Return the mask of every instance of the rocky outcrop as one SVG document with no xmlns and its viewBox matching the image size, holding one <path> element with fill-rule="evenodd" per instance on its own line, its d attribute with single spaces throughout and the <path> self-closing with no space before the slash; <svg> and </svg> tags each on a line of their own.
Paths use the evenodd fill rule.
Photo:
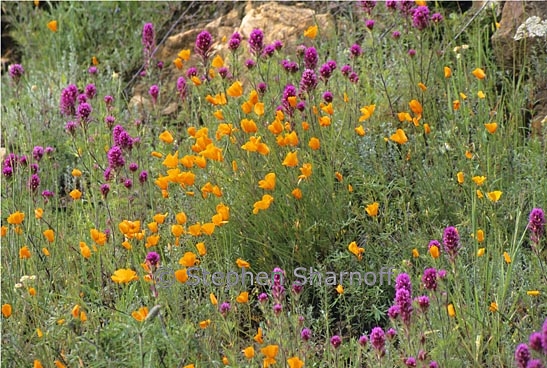
<svg viewBox="0 0 547 368">
<path fill-rule="evenodd" d="M 547 64 L 544 60 L 547 60 L 547 1 L 505 1 L 500 22 L 500 27 L 492 37 L 493 52 L 499 65 L 505 69 L 520 73 L 525 62 L 530 62 L 533 69 L 537 71 L 526 77 L 532 85 L 530 99 L 528 108 L 532 110 L 532 118 L 530 125 L 534 134 L 540 134 L 547 118 Z"/>
</svg>

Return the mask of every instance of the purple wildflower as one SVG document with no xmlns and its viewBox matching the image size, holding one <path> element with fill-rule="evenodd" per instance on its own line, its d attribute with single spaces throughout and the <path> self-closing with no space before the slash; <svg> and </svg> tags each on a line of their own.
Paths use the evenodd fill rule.
<svg viewBox="0 0 547 368">
<path fill-rule="evenodd" d="M 97 93 L 96 86 L 93 84 L 88 84 L 85 88 L 85 96 L 86 94 L 87 98 L 92 99 L 96 96 L 96 91 Z"/>
<path fill-rule="evenodd" d="M 541 333 L 537 332 L 533 332 L 529 337 L 529 344 L 530 348 L 539 352 L 542 350 L 542 337 Z"/>
<path fill-rule="evenodd" d="M 61 113 L 66 116 L 73 116 L 75 113 L 75 103 L 77 99 L 78 95 L 78 90 L 75 84 L 71 84 L 65 88 L 61 91 L 60 106 Z"/>
<path fill-rule="evenodd" d="M 411 316 L 413 309 L 411 299 L 411 293 L 407 289 L 401 288 L 396 291 L 395 302 L 399 307 L 401 318 L 405 324 L 409 325 Z"/>
<path fill-rule="evenodd" d="M 429 24 L 429 14 L 430 12 L 428 7 L 426 6 L 419 6 L 413 10 L 412 13 L 412 18 L 413 26 L 419 30 L 422 30 L 426 28 Z"/>
<path fill-rule="evenodd" d="M 130 162 L 129 169 L 130 171 L 134 172 L 138 170 L 138 164 L 134 162 L 132 162 L 131 164 Z"/>
<path fill-rule="evenodd" d="M 341 67 L 341 72 L 344 76 L 348 77 L 353 71 L 351 66 L 347 64 Z"/>
<path fill-rule="evenodd" d="M 529 349 L 527 345 L 522 343 L 518 345 L 515 351 L 515 360 L 518 368 L 526 368 L 527 365 L 529 360 L 530 360 L 531 356 Z"/>
<path fill-rule="evenodd" d="M 252 53 L 256 55 L 260 55 L 264 46 L 263 44 L 264 36 L 263 31 L 259 29 L 255 29 L 250 33 L 249 40 L 249 45 Z"/>
<path fill-rule="evenodd" d="M 431 361 L 429 364 L 428 368 L 439 368 L 439 366 L 437 362 L 435 361 Z"/>
<path fill-rule="evenodd" d="M 368 337 L 365 335 L 363 335 L 359 337 L 358 342 L 360 346 L 365 347 L 367 345 L 368 341 Z"/>
<path fill-rule="evenodd" d="M 38 175 L 37 174 L 33 174 L 30 178 L 28 182 L 28 186 L 31 191 L 36 191 L 40 185 L 40 179 Z"/>
<path fill-rule="evenodd" d="M 430 305 L 430 301 L 428 296 L 424 295 L 423 295 L 421 296 L 420 296 L 416 299 L 420 308 L 424 313 L 427 312 L 428 309 Z"/>
<path fill-rule="evenodd" d="M 306 105 L 305 101 L 299 101 L 296 106 L 295 108 L 300 111 L 303 112 L 305 109 Z"/>
<path fill-rule="evenodd" d="M 541 333 L 542 335 L 542 345 L 544 354 L 547 355 L 547 317 L 543 324 Z"/>
<path fill-rule="evenodd" d="M 373 328 L 370 334 L 370 340 L 371 344 L 379 353 L 383 353 L 385 345 L 385 334 L 382 328 L 380 327 L 376 327 L 374 328 Z"/>
<path fill-rule="evenodd" d="M 312 334 L 310 329 L 308 328 L 303 328 L 301 331 L 301 336 L 302 340 L 307 341 L 311 338 L 311 334 Z"/>
<path fill-rule="evenodd" d="M 220 309 L 220 313 L 224 316 L 230 311 L 231 307 L 230 303 L 226 302 L 223 302 L 220 306 L 219 311 Z"/>
<path fill-rule="evenodd" d="M 77 123 L 73 121 L 70 121 L 66 123 L 64 128 L 67 133 L 74 136 L 76 132 L 76 129 L 78 125 Z"/>
<path fill-rule="evenodd" d="M 354 83 L 358 83 L 359 79 L 359 77 L 357 73 L 356 72 L 352 72 L 349 74 L 349 78 L 350 82 Z"/>
<path fill-rule="evenodd" d="M 264 58 L 268 58 L 272 56 L 273 56 L 274 52 L 275 52 L 275 48 L 272 44 L 265 46 L 261 55 Z"/>
<path fill-rule="evenodd" d="M 412 13 L 412 10 L 415 4 L 415 1 L 413 0 L 400 0 L 398 4 L 399 11 L 400 11 L 402 15 L 406 17 Z"/>
<path fill-rule="evenodd" d="M 416 54 L 416 50 L 412 49 L 410 49 L 408 50 L 408 54 L 410 57 L 414 57 Z"/>
<path fill-rule="evenodd" d="M 54 193 L 52 191 L 48 190 L 43 190 L 41 194 L 43 198 L 47 201 L 48 200 L 54 196 Z"/>
<path fill-rule="evenodd" d="M 118 146 L 114 145 L 108 152 L 107 156 L 108 156 L 109 167 L 113 169 L 116 169 L 124 166 L 125 162 L 124 158 L 123 157 L 122 149 Z"/>
<path fill-rule="evenodd" d="M 104 120 L 108 128 L 111 129 L 114 124 L 116 120 L 114 116 L 109 115 L 107 116 L 106 116 Z"/>
<path fill-rule="evenodd" d="M 292 289 L 293 293 L 297 295 L 301 293 L 303 289 L 303 285 L 299 283 L 295 283 L 292 285 Z"/>
<path fill-rule="evenodd" d="M 342 341 L 340 337 L 341 336 L 335 335 L 331 337 L 330 342 L 332 346 L 336 349 L 341 345 Z"/>
<path fill-rule="evenodd" d="M 149 252 L 146 257 L 146 262 L 148 263 L 152 266 L 156 266 L 159 264 L 160 260 L 160 255 L 156 252 Z"/>
<path fill-rule="evenodd" d="M 401 33 L 399 31 L 395 31 L 392 33 L 392 37 L 396 40 L 397 40 L 401 37 Z"/>
<path fill-rule="evenodd" d="M 142 33 L 142 37 L 141 41 L 147 55 L 148 57 L 150 54 L 153 50 L 155 46 L 155 34 L 154 25 L 151 23 L 146 23 L 143 27 Z"/>
<path fill-rule="evenodd" d="M 34 146 L 32 154 L 33 156 L 36 161 L 40 161 L 44 154 L 44 148 L 41 146 Z"/>
<path fill-rule="evenodd" d="M 368 29 L 372 31 L 374 27 L 375 23 L 375 21 L 370 19 L 371 20 L 366 20 L 365 25 Z"/>
<path fill-rule="evenodd" d="M 357 44 L 353 44 L 350 48 L 349 50 L 351 55 L 351 57 L 356 57 L 361 56 L 363 52 L 361 46 Z"/>
<path fill-rule="evenodd" d="M 77 98 L 77 101 L 79 104 L 86 103 L 88 99 L 86 95 L 83 93 L 81 94 L 79 94 Z"/>
<path fill-rule="evenodd" d="M 444 19 L 442 15 L 439 13 L 434 13 L 431 17 L 431 21 L 435 24 L 441 23 Z"/>
<path fill-rule="evenodd" d="M 283 46 L 283 45 L 282 41 L 278 40 L 274 40 L 272 44 L 272 45 L 275 49 L 277 51 L 281 50 Z"/>
<path fill-rule="evenodd" d="M 112 97 L 113 96 L 107 95 L 105 96 L 104 96 L 103 100 L 107 106 L 107 107 L 111 107 L 112 103 L 113 105 L 114 98 Z"/>
<path fill-rule="evenodd" d="M 419 350 L 418 355 L 418 359 L 423 362 L 424 361 L 427 359 L 427 352 L 423 350 Z"/>
<path fill-rule="evenodd" d="M 434 268 L 429 268 L 425 269 L 423 274 L 422 279 L 423 284 L 426 289 L 436 291 L 437 285 L 437 270 Z"/>
<path fill-rule="evenodd" d="M 196 39 L 194 49 L 197 55 L 198 55 L 205 61 L 209 57 L 211 49 L 212 43 L 212 37 L 210 33 L 205 30 L 198 34 L 198 35 Z"/>
<path fill-rule="evenodd" d="M 147 181 L 148 177 L 148 172 L 146 171 L 141 171 L 141 173 L 139 175 L 139 181 L 142 185 L 143 184 Z"/>
<path fill-rule="evenodd" d="M 266 302 L 268 299 L 268 295 L 265 293 L 261 293 L 260 295 L 259 293 L 258 300 L 261 304 L 262 303 Z"/>
<path fill-rule="evenodd" d="M 198 72 L 197 68 L 193 67 L 191 67 L 187 69 L 186 74 L 187 78 L 191 78 L 195 76 L 197 76 Z"/>
<path fill-rule="evenodd" d="M 7 178 L 11 178 L 11 177 L 13 174 L 13 168 L 10 166 L 4 166 L 2 170 L 2 174 Z"/>
<path fill-rule="evenodd" d="M 400 309 L 398 305 L 392 305 L 388 310 L 387 315 L 388 313 L 389 318 L 393 319 L 397 319 L 400 314 Z"/>
<path fill-rule="evenodd" d="M 405 273 L 402 273 L 397 276 L 396 281 L 395 287 L 397 290 L 402 289 L 406 289 L 410 294 L 412 290 L 412 286 L 411 281 L 409 275 Z"/>
<path fill-rule="evenodd" d="M 527 365 L 526 368 L 544 368 L 544 366 L 542 362 L 538 359 L 531 359 L 533 360 L 529 360 Z"/>
<path fill-rule="evenodd" d="M 223 66 L 218 69 L 218 74 L 222 77 L 220 78 L 226 79 L 226 78 L 231 76 L 227 67 Z"/>
<path fill-rule="evenodd" d="M 31 173 L 35 174 L 38 173 L 39 169 L 39 165 L 35 163 L 31 164 L 30 167 Z"/>
<path fill-rule="evenodd" d="M 405 361 L 405 365 L 408 367 L 416 367 L 417 365 L 416 359 L 413 357 L 408 357 Z"/>
<path fill-rule="evenodd" d="M 312 69 L 306 69 L 302 74 L 301 80 L 300 83 L 300 89 L 305 92 L 307 92 L 313 90 L 317 85 L 317 77 Z"/>
<path fill-rule="evenodd" d="M 391 341 L 397 334 L 397 331 L 395 329 L 391 328 L 390 327 L 386 333 L 386 337 Z"/>
<path fill-rule="evenodd" d="M 156 85 L 152 85 L 149 90 L 149 94 L 151 97 L 154 105 L 155 103 L 156 105 L 159 94 L 159 87 Z"/>
<path fill-rule="evenodd" d="M 97 67 L 95 66 L 90 66 L 88 69 L 88 73 L 92 75 L 96 75 L 98 71 Z"/>
<path fill-rule="evenodd" d="M 240 46 L 242 38 L 240 34 L 238 32 L 234 32 L 236 33 L 233 33 L 228 43 L 228 48 L 232 51 L 236 51 Z"/>
<path fill-rule="evenodd" d="M 162 70 L 164 66 L 164 63 L 162 61 L 158 61 L 156 65 L 159 70 Z"/>
<path fill-rule="evenodd" d="M 542 236 L 543 236 L 545 223 L 545 218 L 544 211 L 540 208 L 534 208 L 530 213 L 529 218 L 528 229 L 532 232 L 530 237 L 532 242 L 537 244 Z"/>
<path fill-rule="evenodd" d="M 111 167 L 107 167 L 103 173 L 103 179 L 104 177 L 105 181 L 109 181 L 113 179 L 114 173 L 113 175 L 112 169 Z"/>
<path fill-rule="evenodd" d="M 431 240 L 428 245 L 428 249 L 429 249 L 434 246 L 436 246 L 439 250 L 441 249 L 440 244 L 438 240 Z"/>
<path fill-rule="evenodd" d="M 305 50 L 304 55 L 304 60 L 305 68 L 308 69 L 315 69 L 317 65 L 318 61 L 318 55 L 317 51 L 314 47 L 310 47 Z"/>
<path fill-rule="evenodd" d="M 288 60 L 282 60 L 281 63 L 282 66 L 285 70 L 286 71 L 290 73 L 294 73 L 298 71 L 299 69 L 298 64 L 295 62 Z"/>
<path fill-rule="evenodd" d="M 385 4 L 386 8 L 390 10 L 391 11 L 395 11 L 397 7 L 397 0 L 387 0 Z"/>
<path fill-rule="evenodd" d="M 257 86 L 257 90 L 260 94 L 264 94 L 267 90 L 267 84 L 263 82 L 259 82 Z"/>
<path fill-rule="evenodd" d="M 450 227 L 445 228 L 443 235 L 443 244 L 445 250 L 448 254 L 452 263 L 454 261 L 460 247 L 460 240 L 458 232 L 456 228 L 452 226 L 448 226 Z"/>
<path fill-rule="evenodd" d="M 319 73 L 322 79 L 323 79 L 326 83 L 331 76 L 333 71 L 333 70 L 329 64 L 327 63 L 326 63 L 322 65 L 319 70 Z"/>
<path fill-rule="evenodd" d="M 370 15 L 372 11 L 376 5 L 376 1 L 374 0 L 364 0 L 359 2 L 361 9 L 365 12 Z"/>
<path fill-rule="evenodd" d="M 100 186 L 100 191 L 103 197 L 106 198 L 110 190 L 110 185 L 105 183 Z"/>
<path fill-rule="evenodd" d="M 51 156 L 55 150 L 53 147 L 49 146 L 47 146 L 44 150 L 45 154 L 49 156 Z"/>
<path fill-rule="evenodd" d="M 282 305 L 278 303 L 277 303 L 273 306 L 273 310 L 275 315 L 279 315 L 281 313 L 282 309 Z"/>
<path fill-rule="evenodd" d="M 19 64 L 11 64 L 8 69 L 8 73 L 11 79 L 17 84 L 24 73 L 24 68 Z"/>
<path fill-rule="evenodd" d="M 329 91 L 325 91 L 322 96 L 325 101 L 325 102 L 329 103 L 333 101 L 333 96 L 332 92 Z"/>
<path fill-rule="evenodd" d="M 91 105 L 85 102 L 79 105 L 77 110 L 77 114 L 79 118 L 80 118 L 82 122 L 86 122 L 88 121 L 92 111 L 92 109 Z"/>
<path fill-rule="evenodd" d="M 246 65 L 247 69 L 251 69 L 255 67 L 256 63 L 251 59 L 247 59 L 245 62 L 245 67 Z"/>
<path fill-rule="evenodd" d="M 182 76 L 177 79 L 177 82 L 176 87 L 182 101 L 186 101 L 185 100 L 187 96 L 187 86 L 186 79 Z"/>
</svg>

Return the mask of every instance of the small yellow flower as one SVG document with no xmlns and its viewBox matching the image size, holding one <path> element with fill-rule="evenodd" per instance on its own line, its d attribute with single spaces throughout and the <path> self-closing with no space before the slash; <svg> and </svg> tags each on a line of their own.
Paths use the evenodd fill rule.
<svg viewBox="0 0 547 368">
<path fill-rule="evenodd" d="M 482 186 L 486 179 L 486 176 L 474 176 L 473 178 L 472 176 L 473 183 L 474 181 L 476 185 L 481 186 Z"/>
<path fill-rule="evenodd" d="M 456 314 L 455 309 L 453 304 L 452 303 L 447 305 L 447 312 L 450 317 L 455 317 Z"/>
<path fill-rule="evenodd" d="M 73 189 L 69 194 L 72 199 L 75 200 L 79 200 L 81 198 L 82 194 L 82 192 L 81 191 L 77 189 Z"/>
<path fill-rule="evenodd" d="M 479 248 L 477 251 L 477 257 L 482 257 L 485 253 L 485 248 L 483 247 L 484 248 Z"/>
<path fill-rule="evenodd" d="M 184 269 L 182 269 L 175 271 L 175 277 L 177 281 L 181 283 L 185 283 L 188 279 L 187 270 L 185 267 Z"/>
<path fill-rule="evenodd" d="M 255 353 L 254 347 L 252 346 L 250 346 L 242 350 L 243 353 L 246 358 L 250 360 L 251 359 L 254 357 Z"/>
<path fill-rule="evenodd" d="M 82 175 L 82 174 L 81 170 L 80 170 L 76 168 L 74 168 L 71 173 L 72 176 L 75 177 L 81 177 Z"/>
<path fill-rule="evenodd" d="M 495 302 L 491 302 L 490 306 L 489 307 L 489 311 L 492 312 L 497 312 L 498 310 L 498 304 Z"/>
<path fill-rule="evenodd" d="M 507 264 L 510 264 L 512 262 L 511 257 L 508 252 L 504 252 L 503 255 L 504 259 Z"/>
<path fill-rule="evenodd" d="M 290 167 L 294 167 L 298 166 L 298 161 L 297 152 L 288 152 L 282 164 L 284 166 Z"/>
<path fill-rule="evenodd" d="M 218 303 L 216 296 L 212 293 L 210 293 L 210 300 L 212 305 L 217 305 Z"/>
<path fill-rule="evenodd" d="M 243 93 L 243 87 L 242 82 L 239 81 L 235 81 L 232 85 L 229 86 L 226 92 L 228 96 L 235 98 L 240 97 Z"/>
<path fill-rule="evenodd" d="M 378 214 L 379 207 L 379 203 L 377 202 L 375 202 L 366 206 L 365 210 L 368 215 L 372 217 L 376 217 Z"/>
<path fill-rule="evenodd" d="M 540 295 L 540 291 L 538 290 L 529 290 L 531 291 L 527 291 L 527 295 L 531 296 L 536 297 Z"/>
<path fill-rule="evenodd" d="M 211 65 L 216 68 L 220 68 L 224 66 L 224 62 L 223 58 L 219 55 L 216 55 L 214 59 L 212 61 Z"/>
<path fill-rule="evenodd" d="M 343 175 L 339 172 L 335 172 L 335 177 L 339 182 L 343 181 Z"/>
<path fill-rule="evenodd" d="M 444 68 L 444 77 L 446 78 L 450 78 L 452 75 L 452 71 L 450 67 L 446 66 Z"/>
<path fill-rule="evenodd" d="M 460 92 L 459 95 L 462 100 L 466 100 L 467 99 L 467 95 L 462 92 Z"/>
<path fill-rule="evenodd" d="M 44 247 L 43 249 L 42 247 L 42 253 L 46 256 L 50 256 L 50 253 L 48 249 Z"/>
<path fill-rule="evenodd" d="M 203 329 L 207 328 L 211 323 L 211 320 L 209 319 L 201 321 L 199 323 L 200 328 Z"/>
<path fill-rule="evenodd" d="M 397 129 L 396 133 L 390 136 L 390 140 L 402 145 L 408 142 L 408 139 L 405 133 L 402 129 Z"/>
<path fill-rule="evenodd" d="M 274 173 L 267 173 L 263 180 L 260 180 L 258 184 L 259 188 L 266 190 L 274 190 L 276 185 L 276 174 Z"/>
<path fill-rule="evenodd" d="M 22 223 L 25 217 L 25 214 L 19 211 L 16 212 L 11 214 L 10 214 L 7 219 L 8 224 L 18 225 Z"/>
<path fill-rule="evenodd" d="M 295 188 L 291 193 L 291 194 L 295 199 L 299 200 L 303 197 L 302 192 L 300 188 Z"/>
<path fill-rule="evenodd" d="M 439 258 L 440 254 L 439 248 L 436 246 L 434 245 L 429 248 L 429 252 L 432 257 L 432 258 L 436 259 Z"/>
<path fill-rule="evenodd" d="M 417 248 L 413 248 L 412 250 L 412 254 L 413 258 L 418 258 L 420 254 L 419 253 L 418 249 Z"/>
<path fill-rule="evenodd" d="M 487 195 L 491 202 L 497 202 L 500 198 L 503 192 L 501 191 L 491 191 L 493 192 L 488 192 Z"/>
<path fill-rule="evenodd" d="M 457 173 L 457 180 L 459 184 L 463 184 L 464 182 L 464 173 L 460 171 L 460 172 Z"/>
<path fill-rule="evenodd" d="M 453 105 L 453 109 L 455 110 L 459 110 L 461 105 L 461 104 L 459 100 L 454 100 L 452 104 Z"/>
<path fill-rule="evenodd" d="M 311 137 L 308 144 L 309 146 L 312 150 L 318 150 L 320 147 L 320 142 L 318 138 L 314 137 L 312 137 L 312 139 Z"/>
<path fill-rule="evenodd" d="M 19 258 L 22 259 L 28 259 L 32 256 L 31 255 L 29 248 L 26 245 L 21 248 L 20 247 L 19 254 Z"/>
<path fill-rule="evenodd" d="M 482 229 L 478 229 L 480 230 L 477 230 L 477 241 L 480 243 L 484 242 L 485 238 L 485 235 L 483 230 Z"/>
<path fill-rule="evenodd" d="M 42 338 L 43 337 L 43 333 L 41 329 L 40 328 L 36 328 L 36 333 L 38 337 L 38 338 Z"/>
<path fill-rule="evenodd" d="M 264 343 L 263 342 L 263 332 L 261 327 L 258 327 L 257 332 L 257 333 L 253 338 L 253 340 L 260 344 Z"/>
<path fill-rule="evenodd" d="M 484 99 L 486 97 L 483 91 L 481 90 L 479 90 L 477 94 L 478 98 L 480 99 Z"/>
<path fill-rule="evenodd" d="M 139 322 L 143 322 L 146 318 L 149 312 L 147 307 L 145 306 L 144 306 L 135 311 L 133 311 L 131 315 L 132 315 L 133 318 Z"/>
<path fill-rule="evenodd" d="M 481 190 L 477 190 L 476 193 L 478 198 L 481 199 L 484 197 L 484 196 Z"/>
<path fill-rule="evenodd" d="M 159 139 L 163 142 L 167 144 L 169 144 L 173 143 L 174 139 L 172 135 L 169 131 L 166 130 L 159 135 Z"/>
<path fill-rule="evenodd" d="M 497 123 L 493 122 L 492 123 L 488 123 L 484 124 L 485 127 L 490 134 L 494 134 L 496 131 L 498 126 Z"/>
<path fill-rule="evenodd" d="M 36 359 L 37 360 L 34 360 L 33 364 L 33 368 L 43 368 L 43 366 L 40 361 Z"/>
<path fill-rule="evenodd" d="M 409 102 L 409 106 L 411 110 L 415 115 L 420 116 L 421 116 L 423 112 L 423 108 L 420 102 L 416 100 L 412 100 Z"/>
<path fill-rule="evenodd" d="M 50 243 L 54 241 L 55 237 L 55 234 L 53 230 L 49 229 L 43 232 L 43 234 Z"/>
<path fill-rule="evenodd" d="M 35 218 L 37 219 L 41 219 L 43 215 L 43 211 L 45 211 L 41 208 L 36 208 L 34 212 L 35 212 Z"/>
<path fill-rule="evenodd" d="M 250 268 L 250 263 L 240 258 L 239 257 L 236 261 L 237 266 L 240 268 Z"/>
<path fill-rule="evenodd" d="M 12 314 L 12 307 L 10 304 L 6 303 L 7 304 L 3 304 L 1 308 L 1 311 L 4 318 L 9 318 Z"/>
<path fill-rule="evenodd" d="M 174 59 L 173 63 L 178 70 L 181 70 L 183 67 L 183 63 L 182 59 L 181 59 L 177 57 L 177 58 Z"/>
<path fill-rule="evenodd" d="M 55 33 L 58 29 L 58 22 L 55 20 L 53 20 L 47 23 L 47 28 L 51 31 Z"/>
<path fill-rule="evenodd" d="M 190 49 L 183 49 L 185 50 L 181 50 L 177 55 L 179 58 L 185 61 L 188 61 L 190 58 Z"/>
<path fill-rule="evenodd" d="M 245 291 L 246 292 L 242 292 L 237 296 L 236 301 L 239 303 L 244 304 L 248 302 L 249 298 L 249 293 Z"/>
<path fill-rule="evenodd" d="M 423 123 L 423 126 L 425 134 L 429 134 L 431 133 L 431 129 L 429 125 L 430 124 L 425 123 L 424 125 Z"/>
<path fill-rule="evenodd" d="M 137 276 L 136 272 L 130 269 L 117 269 L 111 277 L 112 280 L 117 283 L 122 283 L 126 284 L 132 281 L 138 280 L 138 276 Z"/>
<path fill-rule="evenodd" d="M 360 260 L 362 259 L 362 253 L 364 253 L 365 249 L 361 247 L 359 247 L 355 241 L 352 241 L 348 246 L 348 250 L 353 254 Z"/>
<path fill-rule="evenodd" d="M 36 289 L 32 287 L 31 287 L 28 289 L 29 295 L 34 296 L 36 295 Z"/>
<path fill-rule="evenodd" d="M 301 368 L 304 366 L 304 362 L 300 359 L 298 357 L 294 356 L 295 357 L 288 358 L 287 361 L 289 368 Z"/>
<path fill-rule="evenodd" d="M 370 105 L 364 106 L 361 108 L 360 109 L 361 115 L 359 119 L 359 122 L 362 122 L 370 118 L 374 112 L 375 110 L 376 105 L 374 104 Z"/>
<path fill-rule="evenodd" d="M 359 136 L 363 136 L 365 135 L 365 131 L 362 125 L 357 126 L 359 127 L 354 128 L 354 130 Z"/>
<path fill-rule="evenodd" d="M 307 28 L 304 32 L 304 37 L 311 38 L 309 39 L 314 39 L 317 35 L 318 31 L 318 27 L 316 24 L 315 26 L 311 26 Z"/>
<path fill-rule="evenodd" d="M 420 82 L 419 84 L 418 82 L 418 86 L 424 93 L 427 89 L 426 85 Z"/>
<path fill-rule="evenodd" d="M 487 77 L 483 69 L 479 68 L 476 68 L 476 69 L 472 71 L 472 73 L 476 78 L 481 80 Z"/>
</svg>

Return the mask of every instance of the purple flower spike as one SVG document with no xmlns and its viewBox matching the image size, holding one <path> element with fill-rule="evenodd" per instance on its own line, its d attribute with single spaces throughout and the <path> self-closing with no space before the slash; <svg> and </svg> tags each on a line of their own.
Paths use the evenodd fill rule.
<svg viewBox="0 0 547 368">
<path fill-rule="evenodd" d="M 528 228 L 531 232 L 531 241 L 537 244 L 542 236 L 543 236 L 545 223 L 545 218 L 544 211 L 540 208 L 534 208 L 529 215 L 529 219 Z"/>
<path fill-rule="evenodd" d="M 525 344 L 519 344 L 516 349 L 515 352 L 515 361 L 517 365 L 518 368 L 526 368 L 531 356 L 528 346 Z"/>
<path fill-rule="evenodd" d="M 443 242 L 444 248 L 450 258 L 450 262 L 454 262 L 460 247 L 460 238 L 458 232 L 456 228 L 452 226 L 445 228 L 443 236 Z"/>
<path fill-rule="evenodd" d="M 252 53 L 256 55 L 260 55 L 264 47 L 263 40 L 264 42 L 264 35 L 262 30 L 258 29 L 254 29 L 251 33 L 249 37 L 249 45 Z"/>
<path fill-rule="evenodd" d="M 412 14 L 412 18 L 413 26 L 419 30 L 422 30 L 426 28 L 429 24 L 429 14 L 430 12 L 428 7 L 426 6 L 419 6 L 413 10 Z"/>
<path fill-rule="evenodd" d="M 331 337 L 330 342 L 332 346 L 336 349 L 339 348 L 342 343 L 340 336 L 336 335 L 335 335 Z"/>
<path fill-rule="evenodd" d="M 19 64 L 11 64 L 8 69 L 8 73 L 11 79 L 17 84 L 24 73 L 24 68 Z"/>
<path fill-rule="evenodd" d="M 212 38 L 211 34 L 207 31 L 203 31 L 197 35 L 195 44 L 194 49 L 196 54 L 200 56 L 204 61 L 207 60 L 210 55 L 212 43 Z"/>
</svg>

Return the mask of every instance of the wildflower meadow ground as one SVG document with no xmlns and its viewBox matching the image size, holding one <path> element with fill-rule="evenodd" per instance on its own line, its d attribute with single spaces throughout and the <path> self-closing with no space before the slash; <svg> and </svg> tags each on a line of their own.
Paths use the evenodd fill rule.
<svg viewBox="0 0 547 368">
<path fill-rule="evenodd" d="M 547 367 L 547 238 L 544 211 L 547 207 L 547 131 L 531 133 L 526 109 L 531 79 L 547 78 L 545 60 L 528 57 L 519 70 L 501 70 L 495 63 L 489 41 L 499 22 L 499 5 L 490 4 L 473 18 L 438 2 L 400 1 L 343 3 L 334 32 L 326 32 L 323 24 L 313 24 L 293 41 L 271 39 L 263 28 L 218 39 L 203 28 L 189 47 L 170 60 L 159 60 L 157 52 L 167 28 L 168 8 L 191 5 L 159 2 L 26 2 L 2 4 L 23 57 L 20 63 L 9 64 L 2 76 L 1 144 L 7 149 L 1 165 L 1 367 L 522 367 Z M 139 106 L 129 103 L 134 82 L 144 87 L 146 103 Z M 176 106 L 171 114 L 162 113 L 168 104 Z"/>
</svg>

